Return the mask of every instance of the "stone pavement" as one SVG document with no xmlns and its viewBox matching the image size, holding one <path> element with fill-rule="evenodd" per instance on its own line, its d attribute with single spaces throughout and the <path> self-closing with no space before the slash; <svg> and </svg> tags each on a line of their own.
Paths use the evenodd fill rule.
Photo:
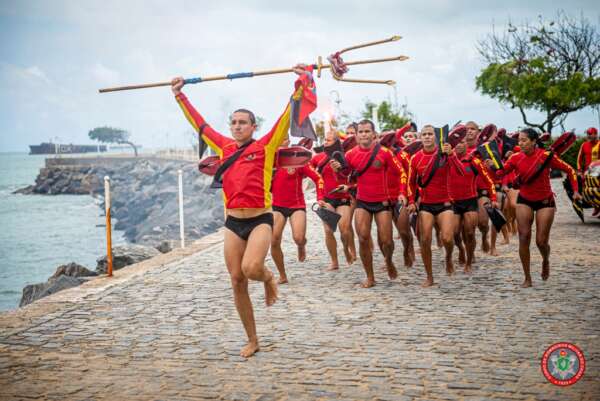
<svg viewBox="0 0 600 401">
<path fill-rule="evenodd" d="M 444 275 L 440 250 L 434 251 L 434 273 L 439 286 L 427 290 L 419 287 L 425 276 L 420 260 L 412 270 L 401 268 L 401 251 L 395 257 L 401 275 L 394 283 L 387 280 L 379 253 L 376 257 L 378 285 L 371 289 L 355 288 L 364 275 L 359 263 L 336 272 L 326 272 L 327 258 L 321 231 L 313 212 L 309 213 L 309 259 L 304 263 L 295 262 L 289 231 L 284 236 L 290 284 L 280 287 L 280 302 L 266 309 L 262 285 L 254 282 L 251 287 L 262 350 L 249 361 L 237 356 L 245 337 L 234 306 L 218 234 L 211 237 L 202 250 L 141 268 L 134 274 L 119 271 L 116 279 L 103 278 L 34 303 L 16 312 L 0 315 L 0 399 L 103 399 L 118 400 L 141 399 L 174 400 L 216 399 L 231 400 L 493 400 L 600 400 L 600 330 L 599 221 L 581 225 L 559 191 L 559 210 L 552 231 L 552 271 L 548 283 L 540 279 L 540 258 L 533 247 L 534 288 L 519 289 L 523 277 L 516 248 L 516 236 L 508 246 L 499 246 L 502 256 L 494 258 L 477 252 L 477 269 L 470 278 L 461 273 L 449 278 Z M 540 371 L 540 358 L 547 347 L 559 341 L 573 342 L 583 350 L 587 363 L 585 376 L 572 387 L 560 388 L 548 383 Z"/>
</svg>

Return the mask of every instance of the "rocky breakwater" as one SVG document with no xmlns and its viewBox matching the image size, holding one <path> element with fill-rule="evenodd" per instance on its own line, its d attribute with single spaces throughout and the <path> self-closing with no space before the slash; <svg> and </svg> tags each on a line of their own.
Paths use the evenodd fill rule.
<svg viewBox="0 0 600 401">
<path fill-rule="evenodd" d="M 113 218 L 117 220 L 113 227 L 117 230 L 123 230 L 127 241 L 135 243 L 165 248 L 165 242 L 172 243 L 179 240 L 178 190 L 178 169 L 183 171 L 184 210 L 186 239 L 193 240 L 215 231 L 223 225 L 224 214 L 221 190 L 209 189 L 212 178 L 203 175 L 198 172 L 194 163 L 147 158 L 141 158 L 134 160 L 121 161 L 117 158 L 103 158 L 101 163 L 77 165 L 77 161 L 66 159 L 63 166 L 54 159 L 43 168 L 36 179 L 35 184 L 17 191 L 23 194 L 41 194 L 45 195 L 68 194 L 92 195 L 100 200 L 100 205 L 104 211 L 104 176 L 111 177 L 111 213 Z"/>
</svg>

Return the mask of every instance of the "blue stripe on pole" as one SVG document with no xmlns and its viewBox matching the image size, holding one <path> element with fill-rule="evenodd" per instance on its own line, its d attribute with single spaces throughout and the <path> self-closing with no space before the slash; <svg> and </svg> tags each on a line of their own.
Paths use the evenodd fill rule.
<svg viewBox="0 0 600 401">
<path fill-rule="evenodd" d="M 253 72 L 244 72 L 240 73 L 228 74 L 226 77 L 231 80 L 239 78 L 246 78 L 253 77 Z"/>
<path fill-rule="evenodd" d="M 194 84 L 202 82 L 202 78 L 200 77 L 196 77 L 198 78 L 193 78 L 185 79 L 184 82 L 186 84 Z"/>
</svg>

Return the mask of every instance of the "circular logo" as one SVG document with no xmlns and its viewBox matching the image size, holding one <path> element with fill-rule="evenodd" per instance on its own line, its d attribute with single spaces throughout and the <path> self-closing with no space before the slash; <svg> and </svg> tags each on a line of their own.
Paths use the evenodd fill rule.
<svg viewBox="0 0 600 401">
<path fill-rule="evenodd" d="M 380 168 L 382 165 L 381 161 L 377 160 L 376 159 L 373 163 L 373 166 L 376 168 Z"/>
<path fill-rule="evenodd" d="M 585 369 L 585 359 L 581 350 L 573 344 L 567 342 L 555 343 L 547 349 L 542 356 L 541 365 L 542 372 L 548 381 L 557 386 L 569 386 L 576 383 L 583 376 Z"/>
</svg>

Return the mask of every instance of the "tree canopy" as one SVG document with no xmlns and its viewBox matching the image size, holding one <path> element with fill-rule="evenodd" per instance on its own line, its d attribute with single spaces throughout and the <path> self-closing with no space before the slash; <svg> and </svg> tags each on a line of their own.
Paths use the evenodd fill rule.
<svg viewBox="0 0 600 401">
<path fill-rule="evenodd" d="M 137 148 L 129 139 L 130 137 L 130 133 L 122 129 L 105 126 L 103 127 L 97 127 L 92 130 L 88 133 L 89 138 L 104 143 L 110 143 L 125 144 L 130 145 L 133 149 L 136 157 L 138 155 Z"/>
<path fill-rule="evenodd" d="M 493 32 L 478 44 L 479 52 L 488 64 L 476 79 L 476 86 L 479 91 L 520 111 L 525 125 L 538 128 L 549 133 L 558 125 L 562 125 L 569 113 L 588 107 L 597 107 L 600 103 L 600 34 L 597 26 L 592 25 L 585 17 L 574 19 L 560 11 L 554 20 L 546 22 L 540 18 L 536 24 L 527 23 L 517 28 L 509 22 L 507 30 L 500 33 Z M 545 121 L 533 122 L 527 116 L 527 110 L 535 110 L 545 113 Z"/>
</svg>

